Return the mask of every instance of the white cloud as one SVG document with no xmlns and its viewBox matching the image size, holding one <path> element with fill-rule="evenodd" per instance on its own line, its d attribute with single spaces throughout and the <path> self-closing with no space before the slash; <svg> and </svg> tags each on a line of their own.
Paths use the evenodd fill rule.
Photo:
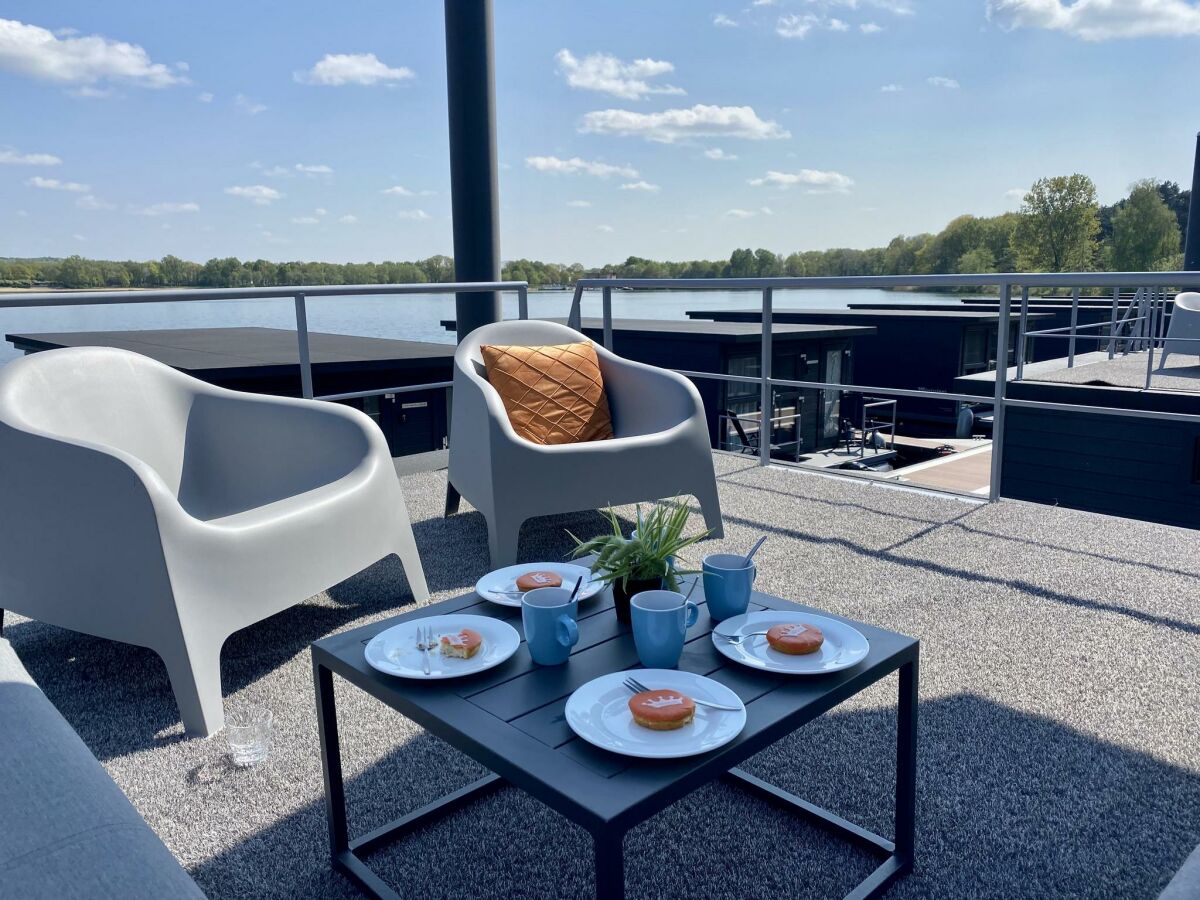
<svg viewBox="0 0 1200 900">
<path fill-rule="evenodd" d="M 861 23 L 859 28 L 862 33 L 867 35 L 880 33 L 884 30 L 883 27 L 873 22 Z"/>
<path fill-rule="evenodd" d="M 115 209 L 115 204 L 101 200 L 91 194 L 85 194 L 77 199 L 75 204 L 77 208 L 92 211 L 110 210 Z"/>
<path fill-rule="evenodd" d="M 44 178 L 40 176 L 35 176 L 25 181 L 26 185 L 42 189 L 81 193 L 89 193 L 91 189 L 88 185 L 75 182 L 66 181 L 50 178 Z"/>
<path fill-rule="evenodd" d="M 86 242 L 88 237 L 78 233 L 72 235 L 74 240 L 81 242 Z"/>
<path fill-rule="evenodd" d="M 320 223 L 319 218 L 312 216 L 302 216 L 300 217 L 295 217 L 291 218 L 292 224 L 303 225 L 315 225 Z"/>
<path fill-rule="evenodd" d="M 214 99 L 214 94 L 208 91 L 199 93 L 196 98 L 198 102 L 207 104 L 212 102 Z"/>
<path fill-rule="evenodd" d="M 235 186 L 227 188 L 223 191 L 229 195 L 251 200 L 254 204 L 262 206 L 269 205 L 285 196 L 276 189 L 262 185 L 251 185 L 249 186 Z"/>
<path fill-rule="evenodd" d="M 880 88 L 881 92 L 887 93 L 900 92 L 904 90 L 902 85 L 894 83 L 890 83 L 884 85 Z"/>
<path fill-rule="evenodd" d="M 294 167 L 296 171 L 309 175 L 319 175 L 332 174 L 333 170 L 330 166 L 322 164 L 303 164 L 297 163 Z"/>
<path fill-rule="evenodd" d="M 315 215 L 322 217 L 327 215 L 327 209 L 319 207 L 314 210 Z"/>
<path fill-rule="evenodd" d="M 778 5 L 778 0 L 753 0 L 751 7 L 758 7 L 771 6 Z"/>
<path fill-rule="evenodd" d="M 935 87 L 954 90 L 960 88 L 960 83 L 955 79 L 943 76 L 932 76 L 927 79 L 927 83 Z"/>
<path fill-rule="evenodd" d="M 710 160 L 721 161 L 733 161 L 738 159 L 737 154 L 731 154 L 718 147 L 714 147 L 704 151 L 704 156 Z"/>
<path fill-rule="evenodd" d="M 559 72 L 564 75 L 569 85 L 574 88 L 605 93 L 625 99 L 640 99 L 653 94 L 677 95 L 686 93 L 683 89 L 673 85 L 650 83 L 651 79 L 674 71 L 674 66 L 669 62 L 647 58 L 626 62 L 608 53 L 592 53 L 579 60 L 568 49 L 561 49 L 556 55 Z"/>
<path fill-rule="evenodd" d="M 723 13 L 719 13 L 713 16 L 713 25 L 718 27 L 731 28 L 738 27 L 738 22 L 727 15 Z"/>
<path fill-rule="evenodd" d="M 397 213 L 398 218 L 406 220 L 427 220 L 431 217 L 423 209 L 412 209 L 410 210 L 402 210 Z"/>
<path fill-rule="evenodd" d="M 760 119 L 751 106 L 719 106 L 699 104 L 687 109 L 670 109 L 653 113 L 639 113 L 627 110 L 611 109 L 586 113 L 579 130 L 585 133 L 611 134 L 642 137 L 651 141 L 670 143 L 680 139 L 707 137 L 752 139 L 752 140 L 789 138 L 791 134 L 773 121 Z"/>
<path fill-rule="evenodd" d="M 153 217 L 175 214 L 186 214 L 199 212 L 200 208 L 195 202 L 162 202 L 140 207 L 131 207 L 130 212 L 141 215 Z"/>
<path fill-rule="evenodd" d="M 401 185 L 394 185 L 394 186 L 384 189 L 381 193 L 385 195 L 396 196 L 405 196 L 403 197 L 413 196 L 413 192 Z"/>
<path fill-rule="evenodd" d="M 779 17 L 775 30 L 779 36 L 787 38 L 804 38 L 815 27 L 820 27 L 821 21 L 819 16 L 809 13 L 804 14 L 788 14 Z"/>
<path fill-rule="evenodd" d="M 752 217 L 755 215 L 755 211 L 737 208 L 727 210 L 724 214 L 726 217 L 740 219 L 747 219 Z"/>
<path fill-rule="evenodd" d="M 108 39 L 98 35 L 79 37 L 70 35 L 60 36 L 44 28 L 8 19 L 0 19 L 0 69 L 41 80 L 64 84 L 91 85 L 104 81 L 115 81 L 147 88 L 160 88 L 187 82 L 184 76 L 173 73 L 168 66 L 152 62 L 144 49 L 137 45 Z"/>
<path fill-rule="evenodd" d="M 0 147 L 0 164 L 40 166 L 53 166 L 61 164 L 62 160 L 58 157 L 50 154 L 40 153 L 20 153 L 11 147 Z"/>
<path fill-rule="evenodd" d="M 339 222 L 343 224 L 354 224 L 358 222 L 358 218 L 352 214 L 345 214 L 338 219 Z"/>
<path fill-rule="evenodd" d="M 826 26 L 828 29 L 836 32 L 844 32 L 848 31 L 850 26 L 844 21 L 836 18 L 832 18 L 827 21 Z"/>
<path fill-rule="evenodd" d="M 553 156 L 532 156 L 525 159 L 526 166 L 537 171 L 564 174 L 576 174 L 581 173 L 597 177 L 605 178 L 616 175 L 627 178 L 636 178 L 640 175 L 637 170 L 629 166 L 614 165 L 598 161 L 589 161 L 576 156 L 569 159 L 564 159 Z"/>
<path fill-rule="evenodd" d="M 575 200 L 568 201 L 567 206 L 573 208 L 588 208 L 592 206 L 591 202 L 586 200 L 577 199 Z"/>
<path fill-rule="evenodd" d="M 809 169 L 802 169 L 798 172 L 790 173 L 769 170 L 764 177 L 752 179 L 748 183 L 753 186 L 768 186 L 786 189 L 796 186 L 805 185 L 810 187 L 810 192 L 847 192 L 855 184 L 852 178 L 838 172 Z"/>
<path fill-rule="evenodd" d="M 913 15 L 914 11 L 911 0 L 807 0 L 808 4 L 826 8 L 839 7 L 854 10 L 869 7 L 874 8 L 904 16 Z"/>
<path fill-rule="evenodd" d="M 1008 199 L 1012 200 L 1023 201 L 1027 193 L 1027 189 L 1021 188 L 1012 188 L 1005 191 L 1004 196 Z"/>
<path fill-rule="evenodd" d="M 759 211 L 764 215 L 770 216 L 774 215 L 774 211 L 770 207 L 762 206 Z"/>
<path fill-rule="evenodd" d="M 629 191 L 656 193 L 660 191 L 661 187 L 656 184 L 649 183 L 643 180 L 636 181 L 638 182 L 625 183 L 620 186 L 620 190 Z"/>
<path fill-rule="evenodd" d="M 598 225 L 596 230 L 606 233 L 613 233 L 615 229 L 611 226 L 606 224 Z"/>
<path fill-rule="evenodd" d="M 113 96 L 114 92 L 112 88 L 99 88 L 89 85 L 84 85 L 67 91 L 69 95 L 77 98 L 88 99 L 105 99 Z"/>
<path fill-rule="evenodd" d="M 268 109 L 266 105 L 258 102 L 247 96 L 239 93 L 235 98 L 235 106 L 239 111 L 252 116 L 262 113 Z"/>
<path fill-rule="evenodd" d="M 390 67 L 377 58 L 374 53 L 354 54 L 327 54 L 307 71 L 295 72 L 293 76 L 295 81 L 305 84 L 327 86 L 341 86 L 351 84 L 370 86 L 381 83 L 394 83 L 414 78 L 416 73 L 406 67 Z"/>
<path fill-rule="evenodd" d="M 989 0 L 987 10 L 989 17 L 1007 30 L 1026 27 L 1061 31 L 1080 39 L 1093 42 L 1121 38 L 1166 37 L 1194 36 L 1200 34 L 1200 4 L 1186 0 L 1077 0 L 1069 4 L 1062 0 Z"/>
</svg>

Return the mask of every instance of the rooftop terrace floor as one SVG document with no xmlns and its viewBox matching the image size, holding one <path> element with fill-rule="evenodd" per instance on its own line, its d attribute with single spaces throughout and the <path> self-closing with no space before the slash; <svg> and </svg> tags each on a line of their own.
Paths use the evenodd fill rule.
<svg viewBox="0 0 1200 900">
<path fill-rule="evenodd" d="M 759 588 L 922 639 L 917 866 L 890 897 L 1154 897 L 1200 839 L 1200 767 L 1196 691 L 1200 673 L 1200 556 L 1194 531 L 1010 501 L 992 505 L 755 464 L 754 460 L 721 454 L 717 458 L 728 537 L 700 546 L 743 550 L 763 531 L 771 536 L 759 554 Z M 209 897 L 356 897 L 352 885 L 330 872 L 308 645 L 319 637 L 411 608 L 394 558 L 229 640 L 223 658 L 227 709 L 255 701 L 276 714 L 272 761 L 251 771 L 229 768 L 223 738 L 184 741 L 162 663 L 147 651 L 16 619 L 6 631 L 31 672 Z M 873 868 L 874 858 L 722 784 L 697 792 L 629 834 L 626 846 L 629 897 L 839 897 Z M 593 853 L 587 835 L 515 789 L 507 789 L 372 857 L 374 869 L 405 892 L 439 895 L 444 873 L 471 873 L 474 897 L 589 896 Z M 895 682 L 890 678 L 748 762 L 746 769 L 886 835 L 891 833 Z M 480 776 L 476 764 L 356 690 L 338 685 L 352 833 L 360 833 Z M 442 519 L 444 472 L 406 473 L 402 479 L 435 601 L 467 591 L 487 568 L 484 524 L 476 512 Z M 560 559 L 571 547 L 564 528 L 593 533 L 603 526 L 595 513 L 536 520 L 525 526 L 522 559 Z"/>
</svg>

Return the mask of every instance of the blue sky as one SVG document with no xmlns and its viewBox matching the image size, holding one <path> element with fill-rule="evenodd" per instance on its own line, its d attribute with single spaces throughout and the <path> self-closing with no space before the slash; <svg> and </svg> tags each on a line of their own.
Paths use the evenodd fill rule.
<svg viewBox="0 0 1200 900">
<path fill-rule="evenodd" d="M 621 0 L 589 3 L 497 0 L 496 41 L 503 255 L 592 265 L 636 255 L 663 258 L 725 257 L 737 245 L 789 250 L 882 245 L 895 234 L 937 230 L 961 212 L 989 215 L 1019 206 L 1019 192 L 1040 176 L 1083 171 L 1096 181 L 1103 201 L 1112 202 L 1138 177 L 1189 181 L 1200 109 L 1192 63 L 1200 35 L 1200 1 L 1188 0 Z M 107 258 L 235 256 L 339 261 L 417 258 L 451 251 L 442 3 L 386 1 L 256 3 L 8 0 L 0 11 L 0 255 L 85 255 Z"/>
</svg>

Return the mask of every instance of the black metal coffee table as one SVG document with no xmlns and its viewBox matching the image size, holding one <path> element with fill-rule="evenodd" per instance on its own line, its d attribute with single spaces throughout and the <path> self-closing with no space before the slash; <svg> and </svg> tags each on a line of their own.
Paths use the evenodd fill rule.
<svg viewBox="0 0 1200 900">
<path fill-rule="evenodd" d="M 717 652 L 709 635 L 714 625 L 702 604 L 698 623 L 690 630 L 680 668 L 714 678 L 733 689 L 747 706 L 747 725 L 735 741 L 702 756 L 667 761 L 635 759 L 603 751 L 575 737 L 563 717 L 566 700 L 575 689 L 597 676 L 639 665 L 631 634 L 612 612 L 611 592 L 584 605 L 579 622 L 580 640 L 566 665 L 545 668 L 533 665 L 525 644 L 503 665 L 464 679 L 426 682 L 390 677 L 369 667 L 364 658 L 364 643 L 387 627 L 422 616 L 460 612 L 504 618 L 521 632 L 520 612 L 466 595 L 318 641 L 312 649 L 332 863 L 368 894 L 385 899 L 399 896 L 362 862 L 368 853 L 507 783 L 520 788 L 591 832 L 595 848 L 596 896 L 606 899 L 624 896 L 623 837 L 628 830 L 708 782 L 722 778 L 882 856 L 882 863 L 846 897 L 876 897 L 912 868 L 914 853 L 916 747 L 919 643 L 914 639 L 847 619 L 870 640 L 870 655 L 856 667 L 820 677 L 786 677 L 741 666 Z M 741 762 L 898 669 L 899 681 L 894 842 L 885 839 L 737 768 Z M 349 839 L 333 687 L 335 673 L 475 759 L 493 774 L 355 840 Z M 751 607 L 827 613 L 756 592 Z"/>
</svg>

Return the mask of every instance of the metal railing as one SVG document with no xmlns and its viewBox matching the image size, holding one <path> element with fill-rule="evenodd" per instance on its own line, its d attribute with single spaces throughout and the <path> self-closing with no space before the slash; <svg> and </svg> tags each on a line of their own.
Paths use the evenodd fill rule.
<svg viewBox="0 0 1200 900">
<path fill-rule="evenodd" d="M 584 278 L 577 282 L 567 323 L 578 330 L 582 322 L 583 292 L 594 289 L 601 293 L 604 347 L 612 349 L 612 289 L 756 291 L 761 293 L 761 373 L 758 378 L 678 370 L 688 377 L 760 384 L 762 410 L 772 409 L 775 388 L 835 390 L 851 394 L 952 401 L 979 405 L 980 395 L 774 378 L 772 372 L 772 336 L 776 290 L 876 289 L 953 289 L 994 287 L 998 292 L 997 348 L 1004 348 L 1007 361 L 1015 288 L 1021 291 L 1017 347 L 1018 370 L 1022 369 L 1030 289 L 1072 289 L 1072 322 L 1077 324 L 1082 289 L 1110 288 L 1143 291 L 1148 284 L 1195 290 L 1200 288 L 1200 272 L 1162 272 L 1158 273 L 1005 273 L 964 275 L 859 276 L 685 279 L 681 278 Z M 989 500 L 1000 498 L 1006 412 L 1010 408 L 1089 413 L 1200 424 L 1200 415 L 1014 399 L 1007 398 L 1008 366 L 997 364 L 993 396 L 992 451 Z M 760 448 L 760 465 L 771 464 L 769 442 Z M 1142 339 L 1151 341 L 1156 323 L 1151 306 L 1151 318 Z M 1073 356 L 1073 340 L 1067 351 Z"/>
<path fill-rule="evenodd" d="M 347 393 L 314 396 L 314 390 L 307 315 L 307 298 L 314 297 L 511 292 L 517 293 L 519 318 L 528 318 L 528 282 L 496 282 L 315 286 L 293 286 L 234 288 L 212 288 L 123 291 L 46 292 L 0 295 L 0 310 L 8 309 L 114 305 L 121 304 L 167 302 L 195 302 L 217 300 L 293 299 L 294 305 L 302 397 L 312 399 L 336 401 L 450 388 L 451 381 L 394 387 Z"/>
<path fill-rule="evenodd" d="M 1166 273 L 1082 273 L 678 279 L 582 279 L 576 284 L 567 323 L 580 328 L 583 292 L 596 289 L 601 293 L 603 345 L 613 347 L 612 289 L 756 291 L 761 294 L 761 368 L 759 377 L 679 370 L 684 376 L 758 385 L 762 410 L 772 410 L 776 388 L 828 390 L 874 397 L 946 400 L 975 405 L 988 400 L 976 394 L 775 378 L 772 372 L 772 341 L 775 291 L 785 290 L 931 288 L 935 289 L 993 287 L 998 290 L 997 348 L 1009 348 L 1014 289 L 1021 290 L 1017 361 L 1017 377 L 1023 372 L 1026 337 L 1069 339 L 1069 355 L 1076 340 L 1139 341 L 1151 348 L 1165 336 L 1165 319 L 1162 314 L 1163 286 L 1200 290 L 1200 272 Z M 0 310 L 9 309 L 237 299 L 290 299 L 294 300 L 302 396 L 314 397 L 306 305 L 307 298 L 339 296 L 516 292 L 519 318 L 528 318 L 528 285 L 524 282 L 490 282 L 387 285 L 295 286 L 291 287 L 30 293 L 0 296 Z M 1008 366 L 998 366 L 991 401 L 993 416 L 990 500 L 1000 497 L 1006 410 L 1012 408 L 1084 413 L 1200 424 L 1200 415 L 1008 398 Z M 1027 332 L 1029 292 L 1038 288 L 1072 288 L 1072 331 L 1066 334 Z M 1128 335 L 1095 336 L 1078 334 L 1079 291 L 1091 288 L 1114 288 L 1113 322 L 1134 330 Z M 437 382 L 315 397 L 331 401 L 450 388 L 453 382 Z M 1122 288 L 1139 291 L 1125 317 L 1118 319 L 1117 303 Z M 758 454 L 762 466 L 771 463 L 771 441 L 759 441 Z"/>
</svg>

